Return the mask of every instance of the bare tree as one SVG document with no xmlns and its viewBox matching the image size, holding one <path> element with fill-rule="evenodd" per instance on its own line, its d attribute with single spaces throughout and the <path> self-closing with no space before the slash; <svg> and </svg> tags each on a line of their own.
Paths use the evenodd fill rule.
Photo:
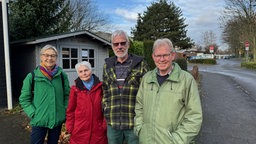
<svg viewBox="0 0 256 144">
<path fill-rule="evenodd" d="M 206 53 L 210 53 L 210 46 L 213 46 L 214 48 L 214 52 L 216 52 L 218 48 L 218 45 L 216 43 L 216 37 L 215 33 L 214 33 L 211 31 L 204 31 L 206 32 L 202 33 L 202 36 L 204 45 L 204 49 Z"/>
<path fill-rule="evenodd" d="M 204 31 L 206 32 L 202 33 L 203 41 L 205 46 L 207 46 L 211 45 L 216 44 L 216 35 L 211 31 Z"/>
<path fill-rule="evenodd" d="M 256 62 L 256 35 L 255 37 L 256 29 L 256 1 L 254 0 L 225 0 L 226 4 L 224 14 L 221 19 L 223 24 L 224 32 L 224 40 L 226 41 L 232 46 L 238 47 L 246 41 L 249 41 L 250 45 L 250 53 L 252 53 L 253 54 L 254 62 Z"/>
<path fill-rule="evenodd" d="M 71 31 L 86 30 L 94 31 L 108 24 L 107 19 L 106 19 L 104 14 L 100 13 L 100 12 L 97 8 L 92 2 L 91 0 L 72 0 L 72 2 L 70 6 L 71 10 L 71 12 L 73 15 L 72 26 Z"/>
<path fill-rule="evenodd" d="M 224 29 L 223 37 L 224 43 L 225 41 L 228 45 L 229 43 L 230 49 L 237 55 L 235 56 L 239 56 L 243 53 L 245 53 L 244 46 L 244 42 L 247 41 L 248 38 L 245 31 L 246 27 L 246 24 L 242 21 L 240 19 L 236 18 L 237 19 L 229 20 L 226 24 L 226 25 Z"/>
</svg>

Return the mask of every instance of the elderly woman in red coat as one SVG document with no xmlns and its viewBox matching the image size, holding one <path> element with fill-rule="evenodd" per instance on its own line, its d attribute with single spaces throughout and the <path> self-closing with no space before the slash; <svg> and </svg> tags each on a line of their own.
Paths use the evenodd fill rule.
<svg viewBox="0 0 256 144">
<path fill-rule="evenodd" d="M 70 144 L 107 144 L 106 123 L 103 116 L 101 103 L 103 94 L 102 89 L 102 83 L 96 75 L 92 74 L 91 63 L 84 61 L 79 63 L 75 66 L 78 76 L 79 77 L 75 80 L 75 84 L 71 87 L 68 106 L 66 114 L 66 127 L 67 131 L 71 134 L 70 139 Z"/>
</svg>

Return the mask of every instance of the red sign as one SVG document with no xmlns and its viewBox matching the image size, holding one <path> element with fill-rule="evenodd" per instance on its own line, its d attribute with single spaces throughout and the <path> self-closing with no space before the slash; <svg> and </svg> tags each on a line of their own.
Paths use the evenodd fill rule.
<svg viewBox="0 0 256 144">
<path fill-rule="evenodd" d="M 214 46 L 210 46 L 209 49 L 210 49 L 210 53 L 213 53 L 214 51 Z"/>
<path fill-rule="evenodd" d="M 245 43 L 245 47 L 249 47 L 249 42 L 247 40 Z"/>
</svg>

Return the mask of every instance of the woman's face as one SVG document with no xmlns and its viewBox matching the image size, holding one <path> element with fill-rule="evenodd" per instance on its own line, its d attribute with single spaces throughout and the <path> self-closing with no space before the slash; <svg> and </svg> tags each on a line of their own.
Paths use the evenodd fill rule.
<svg viewBox="0 0 256 144">
<path fill-rule="evenodd" d="M 42 65 L 45 67 L 46 67 L 47 70 L 52 70 L 56 64 L 57 60 L 57 55 L 54 50 L 50 49 L 49 49 L 45 51 L 41 54 L 41 55 L 40 57 Z"/>
<path fill-rule="evenodd" d="M 77 70 L 78 76 L 81 80 L 82 80 L 87 82 L 91 80 L 90 79 L 92 75 L 92 71 L 85 66 L 84 65 L 80 65 L 82 66 L 78 67 L 78 72 Z"/>
</svg>

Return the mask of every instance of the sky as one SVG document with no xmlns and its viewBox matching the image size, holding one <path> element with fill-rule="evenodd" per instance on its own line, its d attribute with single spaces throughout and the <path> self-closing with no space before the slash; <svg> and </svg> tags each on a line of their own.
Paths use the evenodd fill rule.
<svg viewBox="0 0 256 144">
<path fill-rule="evenodd" d="M 220 27 L 220 21 L 219 19 L 221 14 L 224 9 L 225 4 L 223 0 L 173 0 L 174 4 L 181 9 L 182 15 L 185 19 L 184 23 L 188 25 L 186 28 L 187 32 L 187 36 L 189 37 L 197 44 L 203 45 L 203 33 L 207 31 L 212 31 L 216 36 L 216 41 L 218 45 L 219 45 L 221 49 L 226 49 L 226 45 L 221 41 L 222 30 Z M 117 29 L 121 29 L 125 31 L 130 35 L 131 29 L 135 27 L 137 20 L 138 13 L 144 14 L 142 13 L 147 10 L 147 6 L 150 6 L 152 2 L 157 2 L 157 0 L 93 0 L 100 12 L 107 16 L 107 19 L 111 26 L 109 29 L 111 32 Z"/>
</svg>

